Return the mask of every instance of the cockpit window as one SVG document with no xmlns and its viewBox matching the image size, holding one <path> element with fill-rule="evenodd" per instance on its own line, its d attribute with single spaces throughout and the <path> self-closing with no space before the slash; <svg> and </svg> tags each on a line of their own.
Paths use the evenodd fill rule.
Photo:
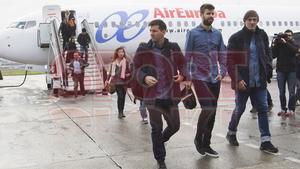
<svg viewBox="0 0 300 169">
<path fill-rule="evenodd" d="M 27 21 L 25 29 L 26 29 L 36 26 L 36 21 Z"/>
<path fill-rule="evenodd" d="M 24 21 L 20 21 L 22 22 L 15 22 L 10 25 L 9 28 L 25 29 L 23 28 L 25 28 L 26 22 Z"/>
<path fill-rule="evenodd" d="M 36 21 L 22 21 L 18 22 L 14 22 L 7 27 L 11 28 L 24 29 L 26 29 L 36 26 Z"/>
</svg>

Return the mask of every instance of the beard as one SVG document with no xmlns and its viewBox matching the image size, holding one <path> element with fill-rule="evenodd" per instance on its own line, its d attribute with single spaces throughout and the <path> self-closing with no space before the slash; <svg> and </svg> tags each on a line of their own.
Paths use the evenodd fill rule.
<svg viewBox="0 0 300 169">
<path fill-rule="evenodd" d="M 207 26 L 211 26 L 214 20 L 213 18 L 209 18 L 204 20 L 203 19 L 203 24 Z"/>
</svg>

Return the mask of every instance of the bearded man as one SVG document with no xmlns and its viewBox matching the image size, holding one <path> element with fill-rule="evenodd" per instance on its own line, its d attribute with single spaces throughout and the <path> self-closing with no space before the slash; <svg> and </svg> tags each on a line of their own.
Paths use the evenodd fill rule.
<svg viewBox="0 0 300 169">
<path fill-rule="evenodd" d="M 220 31 L 212 27 L 212 24 L 214 20 L 215 10 L 214 12 L 215 7 L 211 4 L 203 4 L 200 8 L 200 15 L 202 20 L 201 24 L 187 33 L 186 46 L 186 52 L 185 57 L 189 64 L 189 72 L 190 75 L 186 85 L 190 87 L 193 83 L 199 103 L 201 106 L 201 112 L 199 116 L 197 127 L 197 132 L 194 141 L 197 150 L 201 156 L 207 155 L 213 157 L 218 157 L 218 153 L 210 147 L 212 132 L 215 120 L 217 105 L 220 89 L 220 83 L 226 74 L 226 60 L 225 47 L 222 36 Z"/>
</svg>

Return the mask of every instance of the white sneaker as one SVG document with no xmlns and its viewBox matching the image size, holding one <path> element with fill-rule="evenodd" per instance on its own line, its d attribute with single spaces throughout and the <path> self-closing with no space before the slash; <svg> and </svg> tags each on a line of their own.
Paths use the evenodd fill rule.
<svg viewBox="0 0 300 169">
<path fill-rule="evenodd" d="M 286 112 L 285 115 L 285 116 L 289 117 L 294 115 L 296 113 L 292 110 L 290 110 Z"/>
<path fill-rule="evenodd" d="M 285 110 L 281 110 L 280 113 L 279 111 L 277 115 L 280 116 L 284 116 L 287 112 Z"/>
<path fill-rule="evenodd" d="M 252 119 L 257 119 L 258 117 L 257 112 L 253 112 L 255 113 L 251 113 Z"/>
<path fill-rule="evenodd" d="M 143 124 L 148 124 L 148 122 L 147 118 L 143 118 L 142 121 Z"/>
</svg>

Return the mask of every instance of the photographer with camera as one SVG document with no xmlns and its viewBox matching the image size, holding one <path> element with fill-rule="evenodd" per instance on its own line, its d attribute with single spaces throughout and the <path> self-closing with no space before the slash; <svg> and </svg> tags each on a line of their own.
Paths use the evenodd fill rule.
<svg viewBox="0 0 300 169">
<path fill-rule="evenodd" d="M 292 36 L 293 36 L 293 32 L 291 30 L 287 30 L 283 33 L 285 34 L 280 33 L 275 36 L 272 42 L 272 48 L 273 58 L 277 58 L 277 62 L 276 66 L 278 87 L 279 89 L 280 95 L 281 111 L 277 114 L 280 116 L 289 116 L 294 115 L 295 109 L 296 98 L 295 96 L 296 74 L 296 54 L 299 49 L 299 48 L 295 43 Z M 286 99 L 285 94 L 286 84 L 288 85 L 289 95 L 288 109 L 286 106 Z"/>
</svg>

